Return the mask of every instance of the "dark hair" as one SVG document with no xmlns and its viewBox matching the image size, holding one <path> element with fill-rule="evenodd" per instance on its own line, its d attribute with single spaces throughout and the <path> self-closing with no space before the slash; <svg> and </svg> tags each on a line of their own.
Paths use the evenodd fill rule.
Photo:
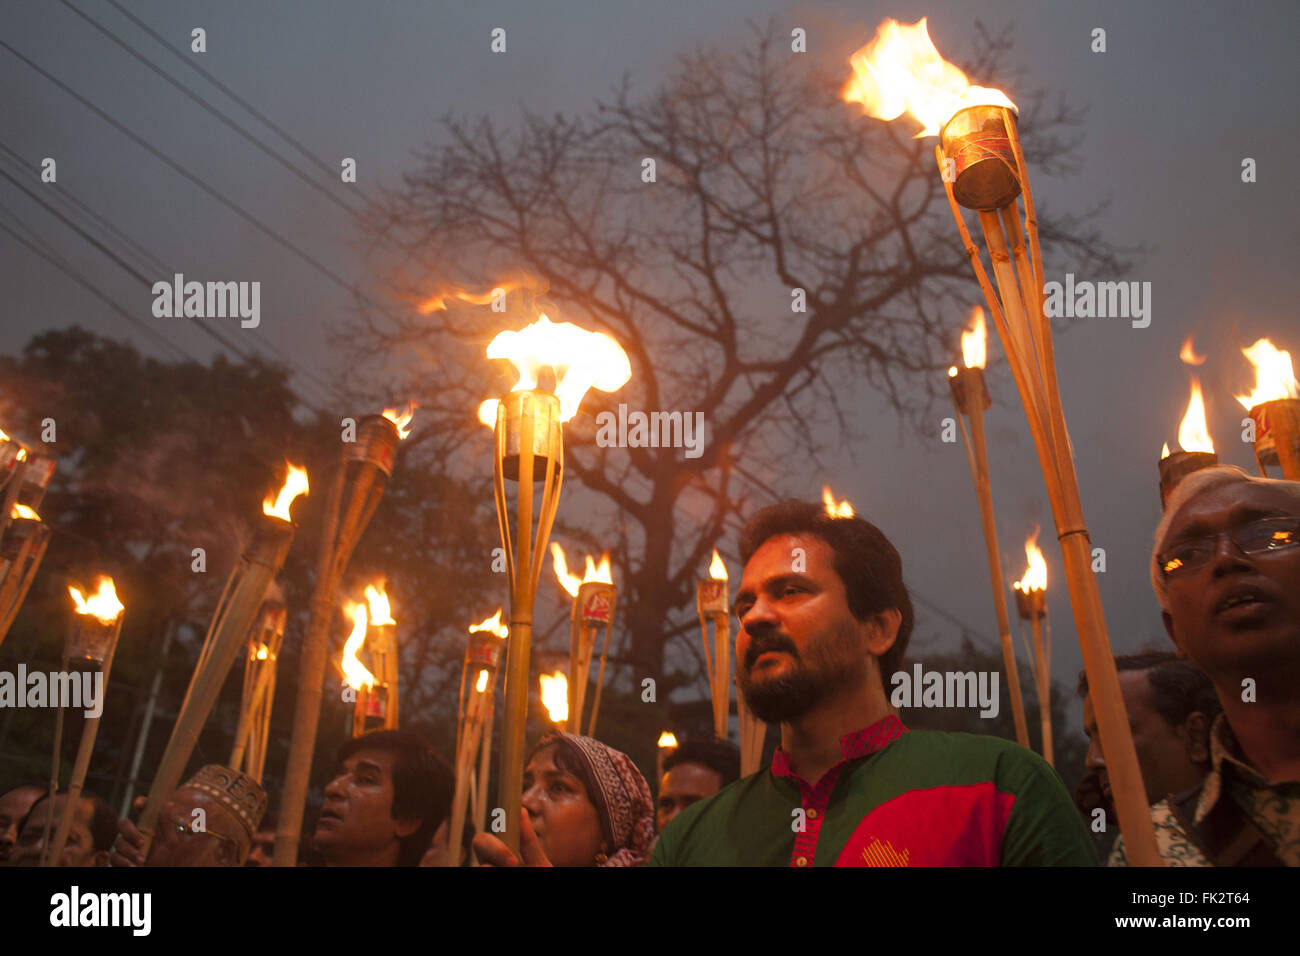
<svg viewBox="0 0 1300 956">
<path fill-rule="evenodd" d="M 711 737 L 712 738 L 687 739 L 663 760 L 663 770 L 665 774 L 677 766 L 686 763 L 698 763 L 717 773 L 721 780 L 721 785 L 725 786 L 739 779 L 740 773 L 740 755 L 739 748 L 730 742 Z"/>
<path fill-rule="evenodd" d="M 94 852 L 106 851 L 110 849 L 117 835 L 118 816 L 105 799 L 92 792 L 83 790 L 78 800 L 91 802 L 93 809 L 89 827 Z M 39 806 L 49 798 L 48 785 L 39 785 L 45 791 L 32 805 L 19 826 L 19 833 L 23 830 Z M 58 790 L 55 796 L 66 796 L 68 791 Z"/>
<path fill-rule="evenodd" d="M 1209 677 L 1194 665 L 1170 652 L 1153 652 L 1125 655 L 1118 655 L 1114 658 L 1117 671 L 1147 671 L 1151 707 L 1168 723 L 1175 728 L 1181 726 L 1189 715 L 1198 711 L 1205 714 L 1211 723 L 1222 709 Z M 1087 671 L 1080 671 L 1077 692 L 1080 698 L 1088 695 Z"/>
<path fill-rule="evenodd" d="M 428 742 L 415 733 L 401 730 L 377 730 L 347 741 L 339 748 L 337 760 L 340 764 L 360 751 L 370 750 L 388 753 L 393 756 L 393 793 L 392 818 L 419 819 L 422 825 L 401 841 L 397 866 L 417 866 L 430 845 L 434 833 L 450 812 L 454 787 L 453 771 Z"/>
<path fill-rule="evenodd" d="M 777 535 L 807 535 L 824 541 L 834 552 L 833 566 L 844 585 L 850 612 L 861 622 L 894 607 L 902 616 L 895 644 L 879 659 L 882 684 L 888 692 L 890 675 L 899 667 L 905 655 L 914 620 L 912 604 L 903 580 L 899 553 L 879 528 L 860 517 L 831 518 L 821 504 L 791 500 L 764 508 L 750 518 L 740 536 L 740 557 L 746 565 L 763 543 Z"/>
<path fill-rule="evenodd" d="M 599 791 L 591 773 L 588 762 L 572 743 L 557 734 L 548 734 L 541 737 L 528 752 L 524 761 L 525 767 L 538 752 L 551 746 L 555 747 L 555 763 L 558 768 L 576 777 L 582 784 L 586 798 L 596 809 L 601 824 L 602 834 L 607 846 L 614 847 L 612 824 L 603 795 L 598 795 Z"/>
</svg>

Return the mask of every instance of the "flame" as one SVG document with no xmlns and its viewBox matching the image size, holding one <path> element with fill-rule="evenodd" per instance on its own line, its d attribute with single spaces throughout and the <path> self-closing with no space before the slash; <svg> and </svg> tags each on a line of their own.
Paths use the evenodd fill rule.
<svg viewBox="0 0 1300 956">
<path fill-rule="evenodd" d="M 712 555 L 712 559 L 709 570 L 709 575 L 711 579 L 725 581 L 729 579 L 726 567 L 715 548 Z"/>
<path fill-rule="evenodd" d="M 26 505 L 19 503 L 15 503 L 11 510 L 11 518 L 16 519 L 26 519 L 38 521 L 42 520 L 36 511 Z"/>
<path fill-rule="evenodd" d="M 255 660 L 267 660 L 269 657 L 269 649 L 265 643 L 259 644 L 254 656 Z"/>
<path fill-rule="evenodd" d="M 887 121 L 895 119 L 906 111 L 922 124 L 922 129 L 915 138 L 938 134 L 942 126 L 959 111 L 971 106 L 988 105 L 1016 108 L 1002 91 L 971 85 L 964 71 L 942 58 L 928 34 L 927 17 L 909 26 L 890 18 L 881 23 L 874 38 L 849 58 L 855 74 L 843 90 L 844 101 L 861 103 L 867 115 Z"/>
<path fill-rule="evenodd" d="M 7 433 L 2 429 L 0 429 L 0 442 L 6 442 L 11 440 Z"/>
<path fill-rule="evenodd" d="M 487 687 L 489 675 L 487 669 L 480 669 L 475 686 L 475 691 L 481 694 L 485 692 Z"/>
<path fill-rule="evenodd" d="M 1162 445 L 1161 460 L 1169 457 L 1171 453 L 1168 443 L 1167 442 Z"/>
<path fill-rule="evenodd" d="M 384 409 L 382 416 L 392 422 L 398 430 L 399 438 L 404 439 L 408 436 L 410 431 L 409 424 L 418 406 L 415 402 L 408 401 L 403 409 L 389 408 Z"/>
<path fill-rule="evenodd" d="M 1300 397 L 1300 388 L 1295 377 L 1290 352 L 1276 348 L 1268 338 L 1258 339 L 1251 347 L 1241 350 L 1255 367 L 1256 379 L 1254 391 L 1249 396 L 1237 396 L 1238 401 L 1248 410 L 1269 401 Z"/>
<path fill-rule="evenodd" d="M 479 623 L 469 627 L 469 633 L 473 633 L 481 631 L 487 631 L 496 634 L 497 637 L 504 639 L 508 636 L 508 626 L 501 621 L 501 615 L 502 611 L 499 607 L 495 614 Z"/>
<path fill-rule="evenodd" d="M 417 311 L 422 315 L 427 315 L 433 312 L 445 310 L 449 301 L 455 299 L 470 305 L 482 306 L 491 304 L 498 296 L 506 294 L 524 285 L 524 281 L 505 281 L 499 283 L 485 293 L 474 293 L 462 288 L 454 287 L 440 291 L 417 304 Z"/>
<path fill-rule="evenodd" d="M 1047 584 L 1047 569 L 1043 555 L 1036 543 L 1040 528 L 1036 527 L 1034 533 L 1025 541 L 1025 551 L 1028 563 L 1027 569 L 1021 580 L 1014 583 L 1013 587 L 1017 590 L 1027 593 L 1033 591 L 1045 591 Z"/>
<path fill-rule="evenodd" d="M 381 580 L 377 585 L 368 585 L 365 590 L 365 594 L 369 608 L 369 623 L 375 626 L 396 625 L 395 621 L 391 616 L 391 610 L 385 587 L 385 582 Z"/>
<path fill-rule="evenodd" d="M 1193 345 L 1193 337 L 1189 336 L 1183 345 L 1180 351 L 1180 359 L 1186 364 L 1196 366 L 1203 364 L 1207 359 L 1207 355 L 1198 355 L 1195 351 Z"/>
<path fill-rule="evenodd" d="M 490 428 L 495 428 L 497 415 L 497 410 L 499 403 L 499 399 L 486 399 L 479 406 L 477 412 L 477 416 L 480 422 Z"/>
<path fill-rule="evenodd" d="M 345 644 L 342 654 L 341 665 L 345 682 L 355 690 L 373 686 L 375 682 L 374 675 L 360 661 L 357 656 L 365 640 L 367 627 L 367 610 L 365 604 L 348 601 L 344 608 L 344 615 L 352 617 L 354 624 L 353 629 Z"/>
<path fill-rule="evenodd" d="M 1203 452 L 1214 453 L 1214 448 L 1208 430 L 1204 402 L 1199 381 L 1193 376 L 1191 387 L 1190 398 L 1186 413 L 1181 422 L 1178 435 L 1178 442 L 1183 452 Z"/>
<path fill-rule="evenodd" d="M 290 508 L 297 495 L 309 493 L 307 471 L 286 461 L 287 471 L 284 483 L 276 497 L 269 496 L 264 500 L 263 507 L 264 514 L 291 521 Z"/>
<path fill-rule="evenodd" d="M 24 448 L 19 450 L 16 456 L 16 461 L 23 461 L 27 460 L 27 449 Z"/>
<path fill-rule="evenodd" d="M 590 582 L 613 584 L 610 560 L 608 552 L 602 553 L 600 565 L 596 565 L 590 554 L 586 555 L 586 564 L 584 577 L 580 579 L 568 571 L 567 562 L 562 548 L 557 542 L 551 542 L 551 549 L 555 574 L 561 586 L 572 596 L 576 596 L 581 585 Z"/>
<path fill-rule="evenodd" d="M 822 496 L 827 515 L 833 518 L 850 518 L 854 516 L 854 510 L 850 502 L 846 499 L 837 501 L 828 485 L 824 485 Z"/>
<path fill-rule="evenodd" d="M 663 731 L 658 740 L 657 746 L 662 749 L 678 748 L 678 742 L 674 734 L 669 731 Z"/>
<path fill-rule="evenodd" d="M 961 341 L 963 356 L 963 362 L 966 368 L 984 368 L 986 364 L 987 335 L 984 309 L 978 305 L 973 307 L 968 318 L 971 330 L 962 332 Z"/>
<path fill-rule="evenodd" d="M 543 313 L 534 323 L 520 331 L 501 331 L 489 345 L 485 353 L 489 359 L 507 359 L 515 366 L 519 378 L 512 391 L 536 389 L 541 368 L 548 365 L 554 370 L 556 379 L 555 393 L 560 401 L 562 422 L 573 418 L 588 390 L 593 387 L 608 392 L 615 391 L 630 379 L 631 371 L 627 355 L 614 339 L 607 334 L 588 331 L 570 323 L 554 323 Z M 491 423 L 495 426 L 495 411 L 493 407 Z M 480 405 L 480 420 L 485 408 Z"/>
<path fill-rule="evenodd" d="M 551 720 L 558 724 L 568 719 L 567 679 L 564 673 L 558 670 L 550 675 L 540 674 L 540 685 L 542 701 L 548 712 Z"/>
<path fill-rule="evenodd" d="M 76 605 L 76 613 L 82 615 L 92 615 L 105 625 L 114 623 L 124 610 L 124 606 L 117 597 L 112 577 L 101 575 L 97 579 L 97 591 L 87 599 L 79 588 L 72 586 L 68 588 L 70 594 Z"/>
</svg>

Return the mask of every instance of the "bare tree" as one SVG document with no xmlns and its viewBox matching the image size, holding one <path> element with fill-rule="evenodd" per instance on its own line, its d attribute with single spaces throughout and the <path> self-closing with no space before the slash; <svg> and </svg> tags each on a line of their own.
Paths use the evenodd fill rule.
<svg viewBox="0 0 1300 956">
<path fill-rule="evenodd" d="M 622 580 L 623 641 L 617 652 L 627 677 L 657 676 L 661 695 L 698 680 L 702 669 L 691 602 L 713 546 L 757 494 L 811 490 L 820 452 L 863 438 L 851 410 L 861 386 L 881 395 L 907 420 L 924 409 L 951 360 L 956 334 L 976 291 L 949 215 L 933 156 L 933 140 L 912 140 L 904 124 L 873 121 L 840 98 L 848 63 L 833 76 L 787 50 L 788 40 L 770 25 L 738 52 L 709 49 L 687 55 L 658 92 L 638 98 L 627 81 L 588 116 L 524 116 L 508 133 L 490 119 L 445 118 L 445 139 L 420 154 L 418 168 L 372 212 L 373 252 L 393 298 L 412 304 L 402 314 L 362 312 L 348 341 L 393 378 L 404 374 L 437 424 L 425 452 L 446 461 L 463 454 L 467 470 L 489 475 L 487 431 L 473 419 L 477 403 L 513 385 L 513 376 L 484 359 L 483 348 L 498 329 L 519 327 L 545 307 L 553 318 L 609 331 L 632 358 L 633 380 L 614 396 L 593 392 L 567 432 L 566 485 L 558 532 L 592 544 L 611 541 Z M 698 458 L 678 448 L 596 448 L 594 415 L 623 401 L 632 409 L 703 411 L 709 440 Z M 1068 172 L 1079 113 L 1039 97 L 1022 98 L 1021 124 L 1030 163 L 1043 172 Z M 1074 268 L 1117 268 L 1117 253 L 1089 229 L 1089 209 L 1063 218 L 1040 212 L 1046 252 L 1070 257 Z M 970 72 L 983 85 L 1004 78 L 1008 40 L 981 32 Z M 506 317 L 471 301 L 498 284 L 512 289 Z"/>
</svg>

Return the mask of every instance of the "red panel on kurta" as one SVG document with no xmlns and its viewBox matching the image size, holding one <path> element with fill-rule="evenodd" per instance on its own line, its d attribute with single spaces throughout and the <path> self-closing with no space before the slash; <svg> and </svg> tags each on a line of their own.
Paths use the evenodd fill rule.
<svg viewBox="0 0 1300 956">
<path fill-rule="evenodd" d="M 991 781 L 962 786 L 943 786 L 907 792 L 877 807 L 863 819 L 847 842 L 835 865 L 840 866 L 997 866 L 1000 862 L 1002 836 L 1015 800 L 1015 795 L 998 792 Z"/>
</svg>

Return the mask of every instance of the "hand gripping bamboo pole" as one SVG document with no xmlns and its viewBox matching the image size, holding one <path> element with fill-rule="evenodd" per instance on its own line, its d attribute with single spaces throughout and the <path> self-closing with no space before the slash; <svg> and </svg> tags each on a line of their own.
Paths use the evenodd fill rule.
<svg viewBox="0 0 1300 956">
<path fill-rule="evenodd" d="M 391 419 L 381 416 L 365 416 L 358 422 L 355 441 L 342 443 L 341 460 L 327 499 L 308 627 L 302 648 L 293 727 L 285 773 L 272 865 L 287 868 L 296 865 L 319 721 L 338 588 L 356 545 L 377 507 L 391 473 L 402 434 Z"/>
<path fill-rule="evenodd" d="M 500 536 L 506 556 L 511 602 L 505 685 L 504 725 L 497 801 L 505 813 L 505 842 L 511 852 L 519 853 L 523 765 L 530 683 L 530 650 L 534 603 L 546 546 L 558 506 L 563 466 L 563 444 L 559 399 L 549 391 L 530 389 L 510 392 L 498 405 L 494 436 L 494 492 Z M 505 490 L 506 478 L 517 482 L 516 531 L 512 536 Z M 540 503 L 535 501 L 535 481 L 542 483 Z M 535 534 L 532 521 L 537 518 Z"/>
<path fill-rule="evenodd" d="M 958 422 L 963 424 L 963 412 L 970 417 L 970 433 L 968 437 L 964 423 L 962 429 L 981 517 L 993 593 L 995 609 L 1017 741 L 1021 746 L 1029 747 L 1026 716 L 1010 626 L 991 489 L 983 415 L 987 405 L 991 404 L 981 367 L 966 367 L 957 369 L 950 382 Z"/>
<path fill-rule="evenodd" d="M 999 108 L 1011 157 L 988 151 L 978 162 L 1002 163 L 1015 177 L 1018 188 L 1010 197 L 988 206 L 965 200 L 978 214 L 1002 297 L 995 296 L 957 204 L 953 184 L 946 175 L 946 154 L 954 144 L 949 142 L 949 126 L 942 133 L 936 156 L 953 216 L 1009 359 L 1038 453 L 1061 546 L 1074 619 L 1096 712 L 1101 741 L 1129 859 L 1135 865 L 1162 865 L 1160 858 L 1105 625 L 1079 494 L 1056 378 L 1050 323 L 1043 308 L 1042 260 L 1032 195 L 1014 117 L 1008 110 Z M 1028 249 L 1016 240 L 1020 214 L 1015 195 L 1022 192 L 1028 214 Z M 1021 288 L 1020 276 L 1033 276 L 1034 288 Z M 1000 219 L 999 210 L 1010 207 L 1012 214 Z M 1011 247 L 1007 241 L 1004 226 L 1011 230 Z M 971 111 L 963 109 L 953 120 Z"/>
</svg>

